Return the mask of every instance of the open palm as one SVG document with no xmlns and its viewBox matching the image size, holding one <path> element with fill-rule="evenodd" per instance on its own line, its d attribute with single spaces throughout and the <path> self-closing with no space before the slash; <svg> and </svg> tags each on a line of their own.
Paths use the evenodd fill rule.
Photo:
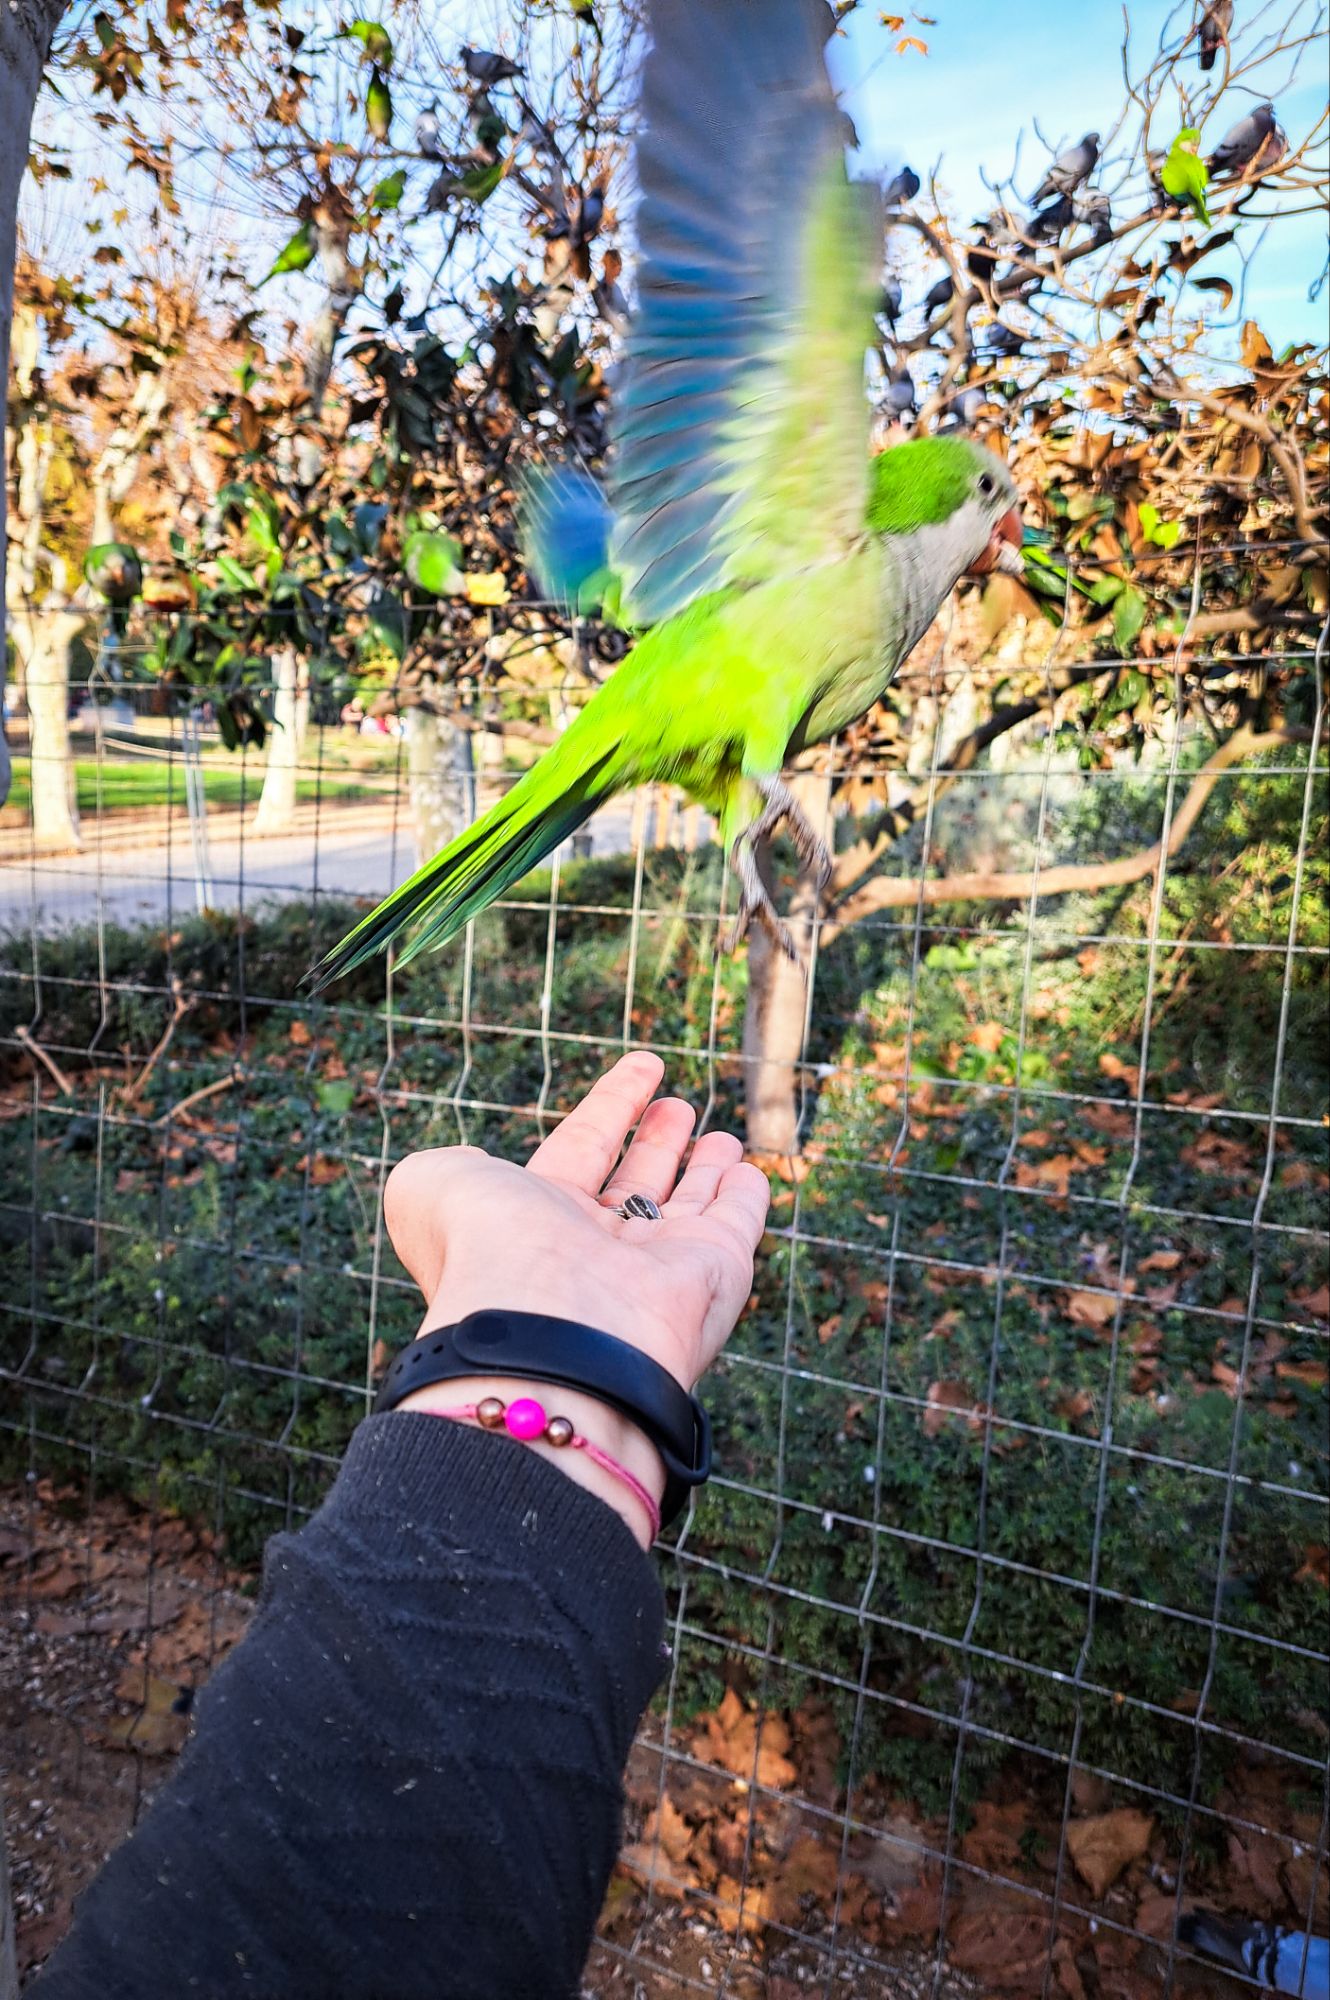
<svg viewBox="0 0 1330 2000">
<path fill-rule="evenodd" d="M 742 1161 L 742 1146 L 733 1134 L 711 1131 L 697 1141 L 685 1170 L 679 1171 L 695 1123 L 693 1109 L 680 1099 L 652 1100 L 665 1071 L 657 1056 L 635 1051 L 604 1074 L 522 1168 L 466 1146 L 413 1154 L 392 1171 L 385 1193 L 385 1220 L 397 1254 L 428 1300 L 426 1324 L 436 1326 L 488 1308 L 540 1312 L 596 1326 L 649 1353 L 690 1389 L 720 1351 L 750 1291 L 753 1257 L 764 1227 L 770 1192 L 762 1172 Z M 633 1193 L 649 1196 L 663 1210 L 660 1221 L 619 1217 L 614 1208 Z M 621 1160 L 622 1144 L 635 1123 L 639 1127 Z"/>
</svg>

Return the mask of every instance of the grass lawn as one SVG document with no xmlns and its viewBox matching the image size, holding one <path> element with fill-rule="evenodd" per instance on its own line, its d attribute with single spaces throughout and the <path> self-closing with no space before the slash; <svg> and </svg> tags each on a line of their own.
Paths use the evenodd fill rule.
<svg viewBox="0 0 1330 2000">
<path fill-rule="evenodd" d="M 144 811 L 169 806 L 183 809 L 186 802 L 184 774 L 180 763 L 143 758 L 104 761 L 100 768 L 92 757 L 76 760 L 77 802 L 81 813 Z M 263 767 L 234 760 L 203 763 L 206 794 L 210 806 L 256 807 L 262 790 Z M 324 770 L 297 779 L 297 797 L 303 801 L 334 797 L 341 801 L 382 797 L 384 789 L 369 773 Z M 6 809 L 12 821 L 27 817 L 31 809 L 30 759 L 19 757 L 13 761 L 13 781 Z"/>
</svg>

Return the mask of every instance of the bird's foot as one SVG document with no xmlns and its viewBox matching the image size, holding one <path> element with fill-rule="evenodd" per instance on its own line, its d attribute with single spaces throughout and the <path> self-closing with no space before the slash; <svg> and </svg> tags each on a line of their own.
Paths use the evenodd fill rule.
<svg viewBox="0 0 1330 2000">
<path fill-rule="evenodd" d="M 763 889 L 761 900 L 753 903 L 742 897 L 740 906 L 726 934 L 723 948 L 726 953 L 733 953 L 746 935 L 752 922 L 756 920 L 767 933 L 776 947 L 803 971 L 803 963 L 791 932 L 780 916 L 770 898 Z"/>
<path fill-rule="evenodd" d="M 740 904 L 726 937 L 724 949 L 732 953 L 747 932 L 752 921 L 758 921 L 776 946 L 802 969 L 802 962 L 791 932 L 780 916 L 760 872 L 756 850 L 758 840 L 763 836 L 765 816 L 739 836 L 732 851 L 732 861 L 740 886 Z"/>
<path fill-rule="evenodd" d="M 782 822 L 786 825 L 802 866 L 815 875 L 819 889 L 824 887 L 833 872 L 833 857 L 826 843 L 807 816 L 793 791 L 779 777 L 758 779 L 757 786 L 766 803 L 766 808 L 753 831 L 754 840 L 766 837 L 775 832 Z"/>
</svg>

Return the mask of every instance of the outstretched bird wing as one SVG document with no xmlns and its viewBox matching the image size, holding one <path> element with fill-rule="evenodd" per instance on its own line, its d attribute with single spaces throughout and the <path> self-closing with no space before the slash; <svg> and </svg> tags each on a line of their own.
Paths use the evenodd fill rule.
<svg viewBox="0 0 1330 2000">
<path fill-rule="evenodd" d="M 644 129 L 638 142 L 639 301 L 617 408 L 612 566 L 623 581 L 623 614 L 632 623 L 657 623 L 724 582 L 759 580 L 843 551 L 865 518 L 870 418 L 864 390 L 864 354 L 871 341 L 882 250 L 881 206 L 869 188 L 848 182 L 844 161 L 848 127 L 837 107 L 823 56 L 833 20 L 824 0 L 654 0 L 643 84 Z"/>
</svg>

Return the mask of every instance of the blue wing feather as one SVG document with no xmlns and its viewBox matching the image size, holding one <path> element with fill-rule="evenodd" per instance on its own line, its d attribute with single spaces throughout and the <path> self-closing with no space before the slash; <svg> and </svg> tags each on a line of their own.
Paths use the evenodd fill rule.
<svg viewBox="0 0 1330 2000">
<path fill-rule="evenodd" d="M 519 527 L 529 568 L 543 594 L 573 612 L 591 608 L 583 601 L 588 586 L 607 573 L 612 520 L 610 507 L 598 483 L 589 473 L 572 466 L 546 467 L 530 467 L 524 475 L 519 506 Z"/>
</svg>

